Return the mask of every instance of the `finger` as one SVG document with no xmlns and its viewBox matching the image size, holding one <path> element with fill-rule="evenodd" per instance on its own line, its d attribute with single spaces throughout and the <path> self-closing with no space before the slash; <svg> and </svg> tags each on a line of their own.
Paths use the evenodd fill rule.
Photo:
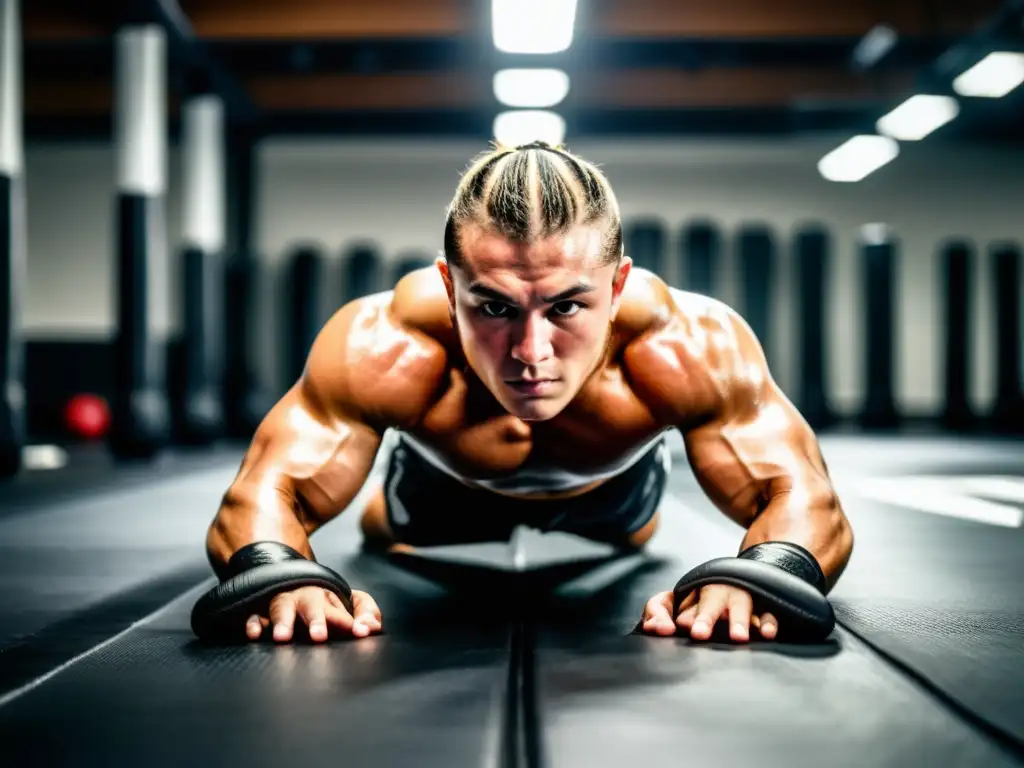
<svg viewBox="0 0 1024 768">
<path fill-rule="evenodd" d="M 695 603 L 684 610 L 680 612 L 676 620 L 676 625 L 690 633 L 698 611 L 698 604 Z"/>
<path fill-rule="evenodd" d="M 257 614 L 250 616 L 246 624 L 246 635 L 249 640 L 258 640 L 262 635 L 265 625 L 264 620 Z"/>
<path fill-rule="evenodd" d="M 759 631 L 762 637 L 767 640 L 772 640 L 777 637 L 778 627 L 778 622 L 776 618 L 773 614 L 766 612 L 759 617 Z"/>
<path fill-rule="evenodd" d="M 324 610 L 326 620 L 330 628 L 345 635 L 349 635 L 353 634 L 353 619 L 343 604 L 335 605 L 333 601 L 329 601 Z"/>
<path fill-rule="evenodd" d="M 275 597 L 270 604 L 270 621 L 273 627 L 273 637 L 275 641 L 284 642 L 292 639 L 296 612 L 295 599 L 287 593 Z"/>
<path fill-rule="evenodd" d="M 697 605 L 699 601 L 700 590 L 695 589 L 690 591 L 681 602 L 678 607 L 678 611 L 682 611 Z"/>
<path fill-rule="evenodd" d="M 672 618 L 673 598 L 672 592 L 662 592 L 651 598 L 645 606 L 641 624 L 643 631 L 661 635 L 670 635 L 675 633 L 675 626 Z"/>
<path fill-rule="evenodd" d="M 734 589 L 729 592 L 728 607 L 731 639 L 736 642 L 746 642 L 750 635 L 749 631 L 752 611 L 752 596 L 743 589 Z"/>
<path fill-rule="evenodd" d="M 328 633 L 324 611 L 327 604 L 322 597 L 323 593 L 318 591 L 311 591 L 304 594 L 298 599 L 297 614 L 307 626 L 310 638 L 313 642 L 322 642 L 327 640 Z"/>
<path fill-rule="evenodd" d="M 713 585 L 702 588 L 699 601 L 697 615 L 690 633 L 691 637 L 701 640 L 709 639 L 717 622 L 724 612 L 728 603 L 729 588 L 718 585 Z"/>
<path fill-rule="evenodd" d="M 361 628 L 365 628 L 367 632 L 380 631 L 382 624 L 380 609 L 371 596 L 366 592 L 354 590 L 352 594 L 354 617 L 353 632 L 361 632 Z"/>
</svg>

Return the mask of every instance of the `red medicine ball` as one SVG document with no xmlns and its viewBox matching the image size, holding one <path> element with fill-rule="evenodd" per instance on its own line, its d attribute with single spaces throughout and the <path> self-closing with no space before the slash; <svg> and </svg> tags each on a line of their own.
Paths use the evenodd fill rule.
<svg viewBox="0 0 1024 768">
<path fill-rule="evenodd" d="M 89 440 L 95 440 L 101 438 L 106 434 L 110 424 L 110 416 L 108 404 L 104 398 L 91 394 L 81 394 L 73 397 L 69 400 L 65 412 L 65 420 L 70 433 L 77 438 Z"/>
</svg>

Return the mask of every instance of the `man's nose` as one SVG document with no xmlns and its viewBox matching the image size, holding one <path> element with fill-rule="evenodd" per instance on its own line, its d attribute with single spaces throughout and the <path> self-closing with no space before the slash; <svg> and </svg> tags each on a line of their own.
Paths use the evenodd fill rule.
<svg viewBox="0 0 1024 768">
<path fill-rule="evenodd" d="M 519 338 L 512 348 L 512 356 L 518 361 L 526 365 L 537 365 L 552 356 L 551 332 L 550 324 L 545 318 L 529 315 L 522 324 Z"/>
</svg>

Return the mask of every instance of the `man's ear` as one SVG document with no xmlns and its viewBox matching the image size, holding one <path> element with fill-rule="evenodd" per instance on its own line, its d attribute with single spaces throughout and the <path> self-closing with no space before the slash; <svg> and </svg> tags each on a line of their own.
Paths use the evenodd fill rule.
<svg viewBox="0 0 1024 768">
<path fill-rule="evenodd" d="M 450 314 L 454 315 L 455 307 L 455 296 L 454 281 L 451 268 L 445 257 L 441 254 L 435 261 L 435 265 L 441 275 L 445 287 L 449 302 Z"/>
<path fill-rule="evenodd" d="M 632 262 L 631 258 L 627 256 L 623 256 L 620 261 L 613 278 L 612 295 L 612 310 L 611 315 L 614 320 L 620 307 L 623 292 L 627 278 L 631 270 Z"/>
</svg>

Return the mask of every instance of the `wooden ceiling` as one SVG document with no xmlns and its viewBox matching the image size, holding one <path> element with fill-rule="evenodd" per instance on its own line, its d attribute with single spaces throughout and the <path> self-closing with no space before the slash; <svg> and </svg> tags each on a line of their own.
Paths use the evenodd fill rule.
<svg viewBox="0 0 1024 768">
<path fill-rule="evenodd" d="M 234 102 L 246 102 L 266 125 L 308 124 L 415 132 L 409 117 L 422 116 L 424 126 L 486 125 L 497 109 L 489 79 L 500 67 L 534 60 L 499 55 L 490 43 L 488 0 L 154 0 L 131 3 L 70 0 L 22 0 L 25 47 L 25 105 L 27 121 L 72 124 L 77 120 L 109 121 L 112 106 L 113 32 L 128 18 L 122 8 L 128 4 L 174 26 L 172 108 L 195 75 L 185 69 L 208 68 L 201 79 L 231 91 Z M 780 125 L 801 128 L 851 126 L 911 93 L 946 50 L 974 35 L 1001 12 L 1000 0 L 823 0 L 717 0 L 708 4 L 676 0 L 580 0 L 573 49 L 549 60 L 570 73 L 573 87 L 563 109 L 581 124 L 606 122 L 622 133 L 649 133 L 652 115 L 665 132 L 693 124 L 758 133 L 758 116 L 803 115 L 804 121 L 783 119 Z M 852 65 L 853 49 L 868 31 L 883 23 L 898 33 L 897 47 L 876 66 L 863 68 Z M 719 115 L 713 124 L 688 119 L 702 113 Z M 823 116 L 821 127 L 805 116 L 816 111 Z M 192 47 L 203 52 L 199 58 L 179 55 Z M 998 35 L 1014 27 L 1003 19 Z"/>
</svg>

